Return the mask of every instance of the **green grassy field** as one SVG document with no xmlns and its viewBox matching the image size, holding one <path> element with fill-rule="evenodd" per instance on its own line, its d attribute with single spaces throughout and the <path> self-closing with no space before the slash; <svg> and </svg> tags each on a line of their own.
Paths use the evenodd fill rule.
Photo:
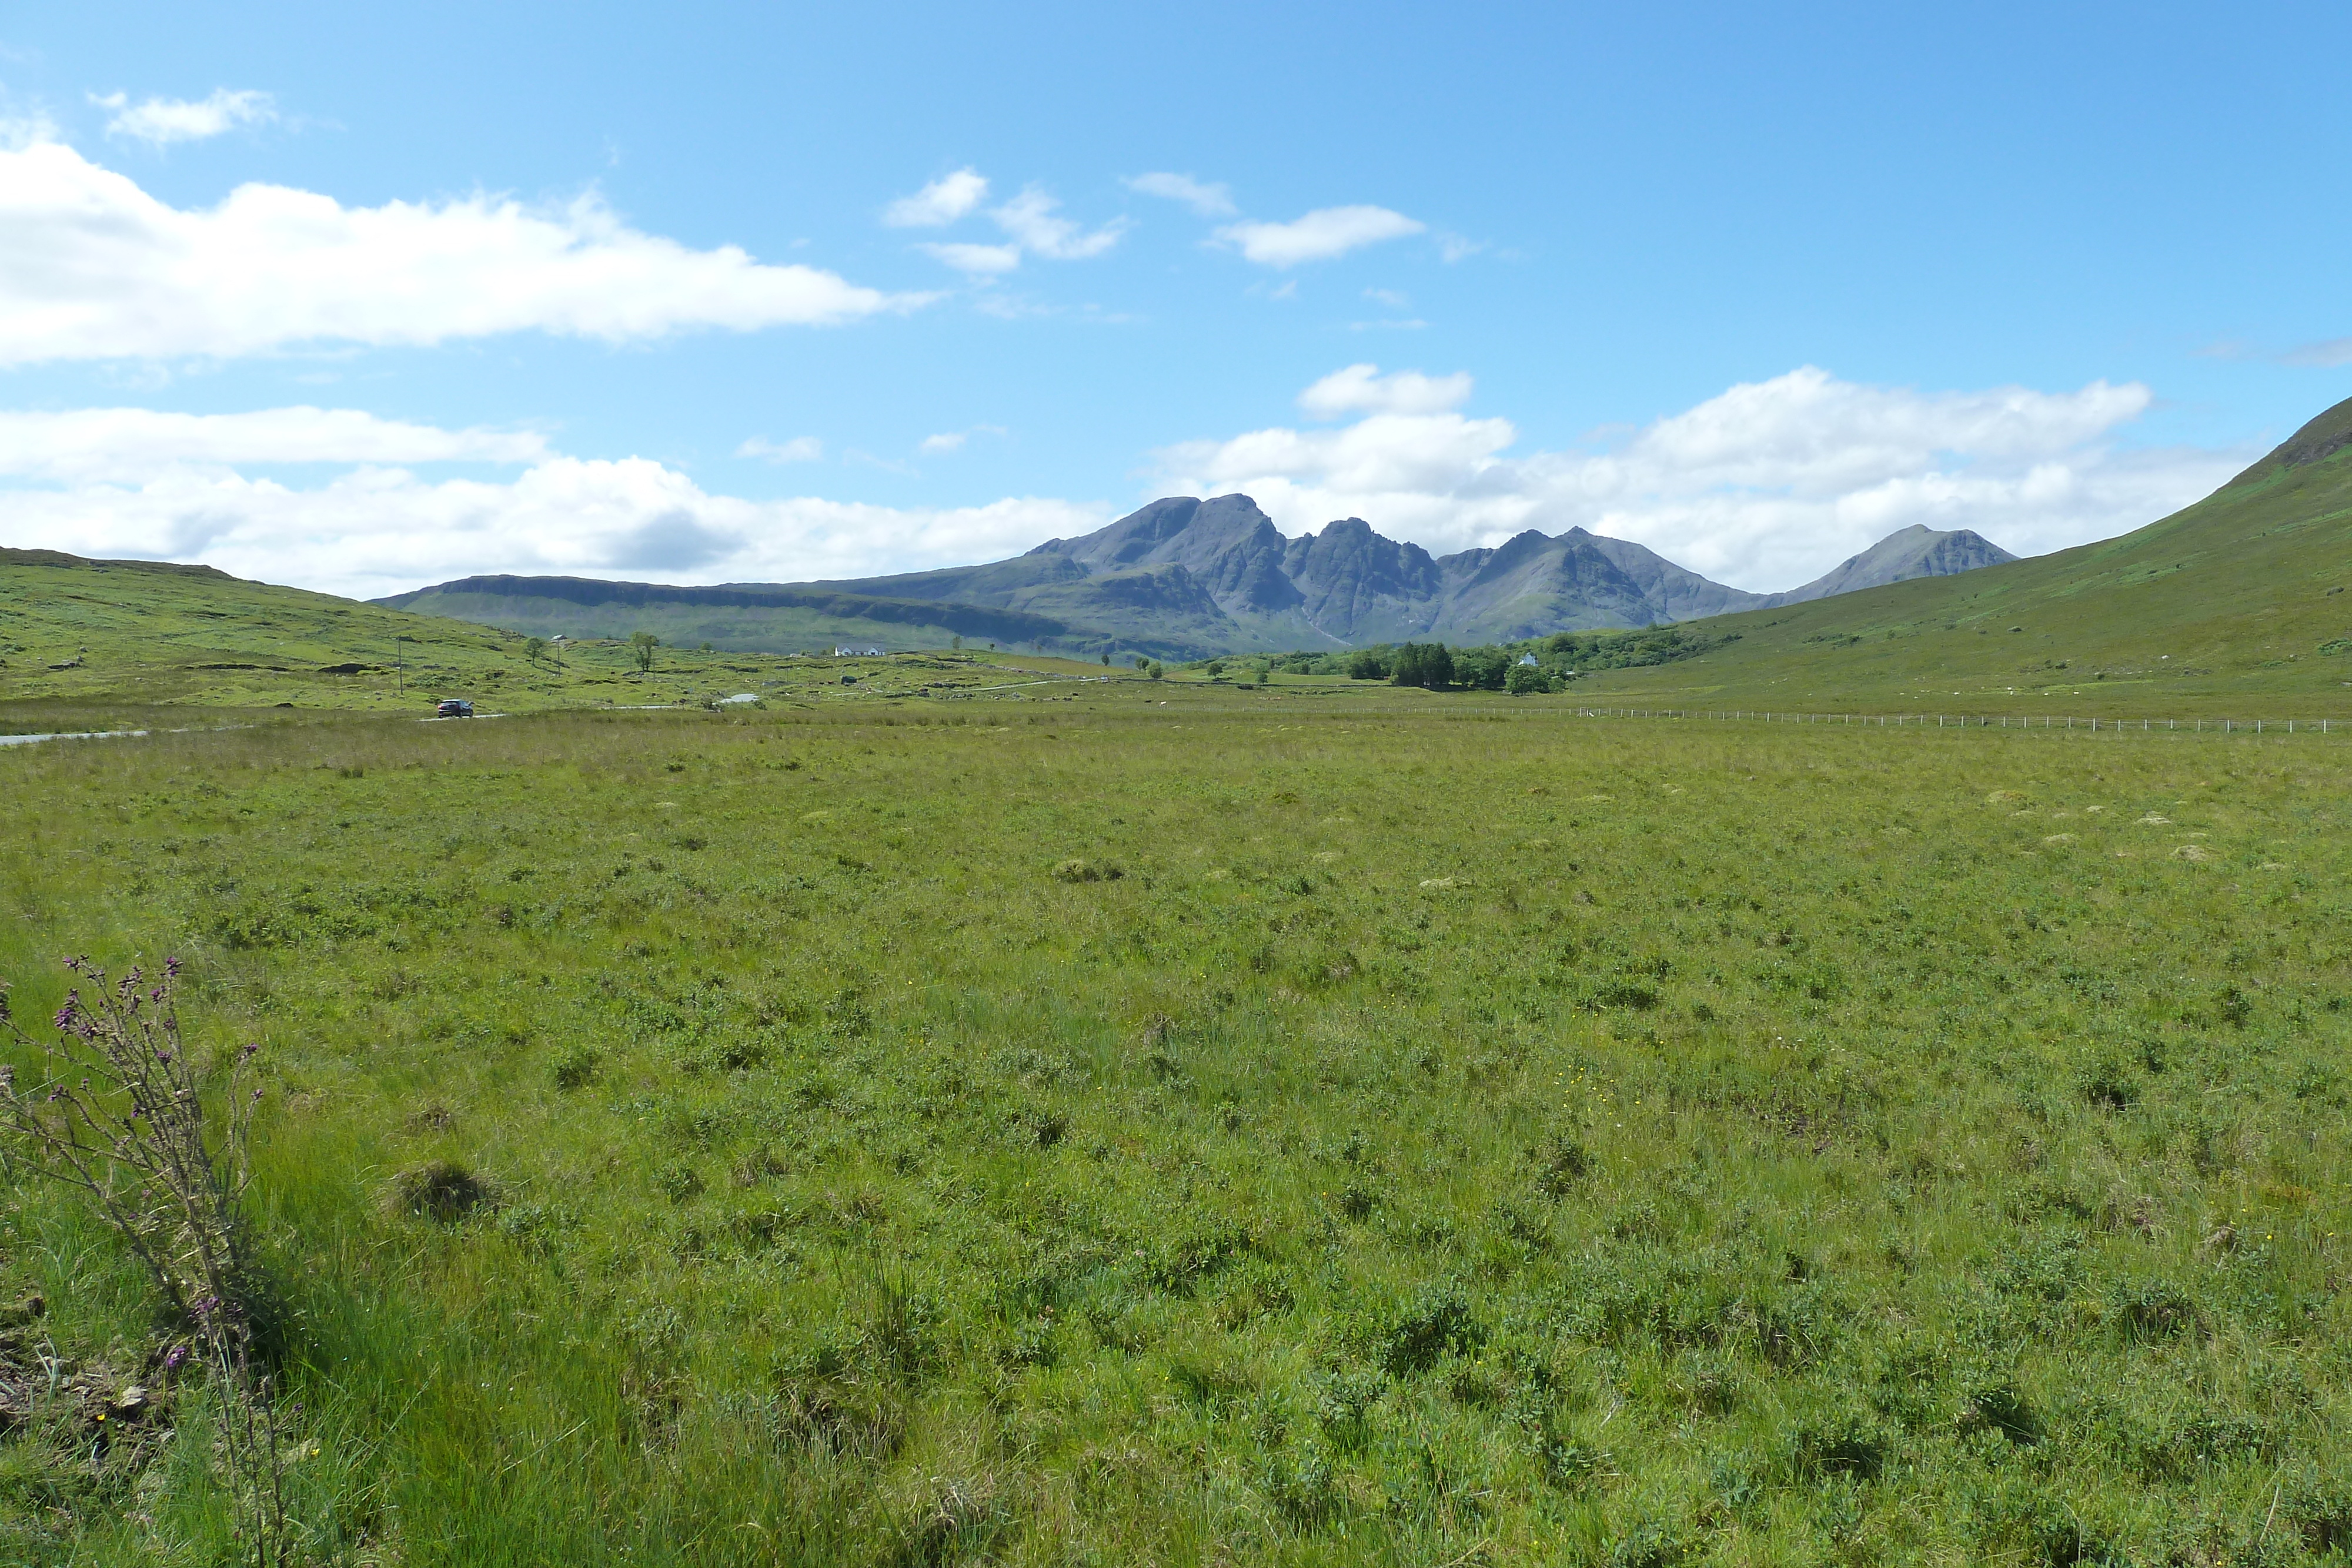
<svg viewBox="0 0 2352 1568">
<path fill-rule="evenodd" d="M 316 715 L 251 728 L 0 750 L 0 965 L 26 1019 L 63 994 L 58 956 L 188 960 L 205 1049 L 258 1040 L 268 1077 L 257 1207 L 284 1311 L 292 1485 L 319 1560 L 359 1563 L 2287 1563 L 2342 1557 L 2352 1536 L 2347 1316 L 2347 748 L 2339 739 L 1806 729 L 1576 720 L 1564 703 L 1166 683 L 703 714 L 548 713 L 467 727 Z M 134 1431 L 95 1417 L 172 1336 L 118 1249 L 58 1194 L 16 1185 L 0 1221 L 0 1384 L 35 1406 L 0 1435 L 0 1560 L 204 1564 L 227 1558 L 200 1385 L 182 1382 Z"/>
</svg>

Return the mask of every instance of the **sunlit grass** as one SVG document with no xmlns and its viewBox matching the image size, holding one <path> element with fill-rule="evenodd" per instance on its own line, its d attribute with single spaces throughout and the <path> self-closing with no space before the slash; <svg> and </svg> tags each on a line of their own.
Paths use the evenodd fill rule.
<svg viewBox="0 0 2352 1568">
<path fill-rule="evenodd" d="M 1575 721 L 1560 706 L 1389 693 L 1269 698 L 1171 683 L 1083 699 L 521 719 L 465 727 L 352 721 L 1 754 L 0 962 L 26 1017 L 54 1002 L 57 955 L 189 955 L 214 1044 L 259 1038 L 273 1075 L 261 1216 L 291 1304 L 306 1508 L 325 1552 L 399 1563 L 2291 1561 L 2344 1539 L 2346 1046 L 2344 752 L 2335 739 L 1798 730 Z M 0 1445 L 1 1542 L 30 1561 L 204 1560 L 220 1542 L 200 1464 L 89 1476 L 63 1417 Z M 45 1195 L 10 1211 L 2 1296 L 43 1290 L 61 1355 L 132 1364 L 155 1332 L 131 1275 Z M 480 1202 L 437 1218 L 403 1205 L 433 1161 L 476 1181 Z"/>
</svg>

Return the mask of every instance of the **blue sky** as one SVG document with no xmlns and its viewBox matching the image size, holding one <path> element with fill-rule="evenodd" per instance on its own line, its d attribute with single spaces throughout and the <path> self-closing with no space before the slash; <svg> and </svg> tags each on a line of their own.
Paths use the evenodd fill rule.
<svg viewBox="0 0 2352 1568">
<path fill-rule="evenodd" d="M 79 0 L 0 13 L 0 543 L 185 559 L 337 591 L 379 593 L 483 570 L 728 581 L 858 574 L 986 559 L 1102 522 L 1160 493 L 1246 488 L 1294 534 L 1349 513 L 1439 551 L 1580 524 L 1632 538 L 1740 587 L 1790 587 L 1905 523 L 1972 527 L 2022 552 L 2122 531 L 2186 502 L 2352 387 L 2351 14 L 2339 7 L 983 7 L 128 6 Z"/>
</svg>

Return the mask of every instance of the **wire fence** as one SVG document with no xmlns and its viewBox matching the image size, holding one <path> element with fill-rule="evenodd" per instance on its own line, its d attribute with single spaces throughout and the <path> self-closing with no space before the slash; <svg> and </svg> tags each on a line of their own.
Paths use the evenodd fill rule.
<svg viewBox="0 0 2352 1568">
<path fill-rule="evenodd" d="M 2083 730 L 2092 734 L 2199 733 L 2263 735 L 2331 735 L 2331 719 L 2243 719 L 2202 717 L 2176 719 L 1981 715 L 1820 713 L 1779 711 L 1612 708 L 1578 706 L 1577 716 L 1841 725 L 1886 728 L 1990 728 L 2063 731 Z"/>
</svg>

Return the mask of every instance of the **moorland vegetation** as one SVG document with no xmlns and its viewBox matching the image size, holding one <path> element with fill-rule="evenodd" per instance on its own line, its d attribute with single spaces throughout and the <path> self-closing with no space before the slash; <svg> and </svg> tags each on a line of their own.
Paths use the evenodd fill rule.
<svg viewBox="0 0 2352 1568">
<path fill-rule="evenodd" d="M 0 751 L 0 962 L 21 1020 L 63 1005 L 69 953 L 114 967 L 178 956 L 187 1038 L 215 1094 L 247 1043 L 263 1075 L 246 1206 L 277 1333 L 288 1508 L 312 1557 L 357 1563 L 2306 1563 L 2352 1543 L 2347 1314 L 2346 805 L 2352 757 L 2336 738 L 1748 727 L 1580 720 L 1568 703 L 1361 684 L 1230 685 L 1119 680 L 712 712 L 546 713 L 462 725 L 265 711 L 245 727 Z M 207 1379 L 165 1364 L 184 1335 L 134 1256 L 82 1204 L 12 1167 L 0 1243 L 0 1558 L 37 1563 L 234 1561 Z"/>
</svg>

